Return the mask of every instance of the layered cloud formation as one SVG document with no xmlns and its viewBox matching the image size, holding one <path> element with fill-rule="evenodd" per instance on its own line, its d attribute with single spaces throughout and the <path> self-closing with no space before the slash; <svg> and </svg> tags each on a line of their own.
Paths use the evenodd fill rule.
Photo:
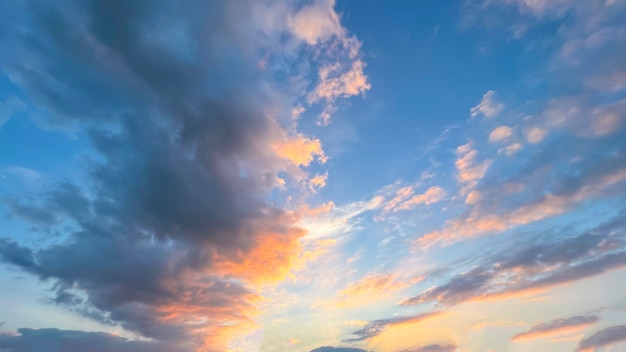
<svg viewBox="0 0 626 352">
<path fill-rule="evenodd" d="M 84 135 L 92 149 L 84 155 L 86 182 L 59 181 L 37 198 L 14 197 L 6 200 L 12 215 L 61 234 L 61 239 L 34 247 L 5 238 L 0 241 L 0 259 L 54 284 L 53 301 L 86 316 L 158 340 L 159 348 L 224 350 L 233 330 L 252 325 L 261 296 L 255 285 L 282 280 L 290 270 L 305 231 L 297 226 L 298 215 L 266 200 L 272 190 L 282 187 L 296 188 L 310 180 L 306 167 L 326 160 L 320 141 L 299 132 L 289 116 L 293 106 L 324 101 L 323 118 L 327 124 L 338 99 L 360 94 L 370 88 L 359 53 L 359 42 L 342 27 L 331 0 L 298 5 L 273 2 L 227 3 L 128 1 L 6 3 L 10 19 L 2 23 L 6 50 L 2 57 L 3 71 L 25 94 L 34 119 L 43 127 Z M 20 336 L 5 338 L 7 344 L 22 346 L 43 338 L 60 342 L 67 351 L 104 341 L 103 349 L 154 350 L 151 343 L 131 342 L 105 335 L 49 330 L 20 330 Z M 286 74 L 298 76 L 299 82 L 286 84 L 273 77 Z M 310 179 L 316 189 L 325 186 L 318 176 Z M 28 21 L 28 28 L 9 30 Z M 16 104 L 9 101 L 4 108 L 13 109 Z M 309 59 L 310 51 L 321 53 Z"/>
<path fill-rule="evenodd" d="M 585 351 L 626 345 L 622 280 L 626 271 L 626 21 L 626 4 L 618 1 L 465 0 L 458 9 L 445 1 L 428 11 L 397 11 L 392 4 L 337 4 L 334 0 L 228 2 L 120 0 L 9 1 L 0 5 L 0 36 L 4 49 L 0 55 L 0 135 L 16 148 L 15 157 L 0 156 L 0 200 L 6 226 L 0 228 L 0 285 L 46 288 L 32 301 L 57 308 L 59 326 L 43 326 L 49 320 L 2 316 L 0 351 L 198 351 L 431 352 L 520 350 Z M 455 77 L 446 63 L 446 73 L 431 81 L 441 64 L 422 62 L 427 54 L 470 61 Z M 417 45 L 411 34 L 422 21 L 428 29 Z M 432 11 L 434 23 L 408 16 Z M 40 154 L 27 160 L 23 139 Z M 492 79 L 482 81 L 483 65 L 494 71 Z M 395 48 L 395 62 L 377 48 Z M 405 81 L 426 80 L 420 91 Z M 450 102 L 435 101 L 442 88 Z M 418 105 L 402 105 L 407 93 Z M 415 65 L 429 74 L 411 76 Z M 422 128 L 435 137 L 421 139 Z M 83 322 L 96 324 L 76 331 Z"/>
</svg>

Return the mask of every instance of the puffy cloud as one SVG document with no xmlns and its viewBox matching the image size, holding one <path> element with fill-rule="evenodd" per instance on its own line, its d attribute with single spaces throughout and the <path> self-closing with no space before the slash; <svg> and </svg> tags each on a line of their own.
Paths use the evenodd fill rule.
<svg viewBox="0 0 626 352">
<path fill-rule="evenodd" d="M 626 114 L 626 100 L 622 100 L 597 107 L 593 107 L 582 103 L 580 97 L 564 97 L 557 99 L 553 99 L 549 104 L 543 113 L 547 120 L 547 124 L 551 127 L 568 131 L 571 133 L 585 137 L 597 138 L 617 133 L 624 127 L 624 121 Z"/>
<path fill-rule="evenodd" d="M 118 351 L 121 352 L 168 352 L 173 350 L 180 351 L 193 351 L 192 347 L 179 344 L 174 344 L 163 341 L 156 342 L 152 341 L 131 340 L 111 334 L 96 332 L 90 332 L 54 329 L 31 329 L 23 328 L 18 330 L 18 335 L 0 334 L 0 349 L 12 351 L 46 352 L 50 351 L 61 352 L 83 351 L 98 352 Z"/>
<path fill-rule="evenodd" d="M 429 345 L 425 345 L 410 349 L 401 351 L 402 352 L 453 352 L 457 350 L 457 346 L 453 344 L 431 344 Z"/>
<path fill-rule="evenodd" d="M 540 323 L 533 326 L 530 330 L 514 335 L 511 339 L 511 341 L 518 341 L 537 338 L 556 334 L 560 334 L 576 330 L 580 330 L 598 322 L 601 319 L 597 316 L 573 316 L 575 317 L 557 319 L 552 321 Z"/>
<path fill-rule="evenodd" d="M 310 187 L 314 190 L 318 190 L 325 187 L 328 177 L 328 173 L 324 173 L 326 174 L 318 174 L 310 179 Z"/>
<path fill-rule="evenodd" d="M 626 341 L 626 324 L 621 326 L 616 326 L 610 327 L 603 329 L 588 337 L 583 339 L 579 344 L 577 351 L 582 352 L 589 352 L 594 351 L 599 348 L 605 347 L 622 341 Z"/>
<path fill-rule="evenodd" d="M 328 125 L 331 116 L 336 110 L 334 103 L 338 98 L 347 97 L 363 94 L 371 87 L 364 72 L 365 64 L 362 60 L 355 60 L 352 64 L 349 70 L 344 70 L 342 65 L 335 63 L 321 67 L 319 71 L 319 83 L 309 95 L 308 100 L 311 104 L 322 100 L 326 102 L 326 106 L 321 116 L 321 124 Z"/>
<path fill-rule="evenodd" d="M 531 127 L 526 133 L 526 138 L 529 143 L 535 144 L 541 142 L 548 135 L 548 131 L 545 129 L 538 127 Z"/>
<path fill-rule="evenodd" d="M 473 143 L 470 142 L 458 147 L 456 151 L 457 157 L 455 164 L 458 173 L 457 178 L 463 186 L 460 194 L 466 194 L 477 185 L 478 181 L 482 179 L 493 162 L 491 160 L 477 161 L 478 151 L 474 148 Z"/>
<path fill-rule="evenodd" d="M 333 37 L 338 37 L 344 40 L 345 34 L 345 30 L 340 23 L 339 15 L 334 10 L 335 4 L 335 0 L 325 0 L 312 2 L 304 6 L 289 19 L 288 24 L 293 34 L 298 38 L 310 45 L 315 45 L 321 42 L 326 42 Z"/>
<path fill-rule="evenodd" d="M 501 142 L 512 136 L 513 132 L 513 131 L 510 127 L 506 126 L 500 126 L 496 128 L 489 134 L 489 142 L 493 143 L 500 142 Z"/>
<path fill-rule="evenodd" d="M 480 103 L 476 106 L 472 107 L 470 111 L 471 117 L 476 117 L 482 115 L 488 118 L 495 117 L 504 109 L 504 105 L 496 100 L 496 95 L 495 91 L 490 90 L 484 94 Z"/>
<path fill-rule="evenodd" d="M 285 140 L 274 144 L 273 147 L 277 155 L 299 166 L 308 166 L 316 158 L 319 163 L 325 163 L 327 159 L 322 148 L 321 142 L 317 139 L 313 139 L 300 135 Z"/>
<path fill-rule="evenodd" d="M 258 314 L 259 286 L 283 279 L 298 262 L 305 233 L 298 225 L 299 215 L 266 202 L 274 187 L 284 182 L 282 174 L 300 172 L 315 159 L 322 163 L 326 160 L 320 141 L 281 125 L 281 118 L 292 114 L 290 103 L 306 100 L 307 92 L 279 90 L 271 79 L 278 69 L 271 64 L 277 55 L 301 56 L 272 47 L 285 35 L 310 47 L 324 45 L 337 40 L 343 46 L 349 69 L 338 68 L 325 76 L 320 89 L 328 102 L 362 92 L 364 62 L 356 59 L 359 43 L 340 26 L 331 1 L 311 2 L 283 13 L 275 3 L 206 3 L 191 1 L 174 5 L 166 1 L 69 1 L 49 3 L 42 2 L 11 8 L 11 16 L 0 24 L 10 56 L 2 56 L 0 66 L 40 113 L 40 125 L 81 134 L 90 145 L 84 171 L 85 183 L 60 182 L 36 197 L 17 197 L 6 200 L 12 215 L 61 234 L 58 240 L 33 247 L 3 238 L 0 242 L 0 259 L 53 284 L 52 300 L 88 317 L 155 339 L 174 350 L 184 350 L 188 345 L 208 351 L 224 351 L 232 335 L 250 328 Z M 302 55 L 309 65 L 326 67 L 339 58 L 319 52 L 315 59 Z M 29 31 L 6 30 L 28 21 Z M 313 178 L 313 187 L 322 187 L 325 177 Z M 262 71 L 258 67 L 267 50 L 271 51 Z M 272 19 L 281 25 L 266 26 Z M 329 17 L 318 15 L 323 9 Z"/>
<path fill-rule="evenodd" d="M 504 149 L 504 151 L 507 156 L 511 156 L 515 154 L 523 148 L 522 144 L 518 143 L 514 143 L 509 145 Z"/>
</svg>

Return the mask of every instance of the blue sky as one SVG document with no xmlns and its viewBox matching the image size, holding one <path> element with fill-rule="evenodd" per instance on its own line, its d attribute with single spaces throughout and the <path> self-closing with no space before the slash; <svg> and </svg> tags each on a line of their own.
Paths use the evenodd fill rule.
<svg viewBox="0 0 626 352">
<path fill-rule="evenodd" d="M 0 5 L 0 214 L 0 351 L 249 351 L 358 352 L 622 351 L 626 346 L 626 286 L 626 137 L 626 4 L 618 0 L 471 0 L 416 2 L 318 0 L 288 1 L 271 0 L 234 2 L 98 1 L 25 2 L 10 0 Z"/>
</svg>

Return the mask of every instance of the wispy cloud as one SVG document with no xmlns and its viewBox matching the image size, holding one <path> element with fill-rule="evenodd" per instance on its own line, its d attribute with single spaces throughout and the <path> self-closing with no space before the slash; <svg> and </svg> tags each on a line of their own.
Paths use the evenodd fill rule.
<svg viewBox="0 0 626 352">
<path fill-rule="evenodd" d="M 595 333 L 590 336 L 585 338 L 579 343 L 577 351 L 582 352 L 589 352 L 594 351 L 599 348 L 605 347 L 619 342 L 626 341 L 626 324 L 621 326 L 614 326 L 603 329 Z"/>
<path fill-rule="evenodd" d="M 601 319 L 597 316 L 590 315 L 586 316 L 576 316 L 568 318 L 563 318 L 537 324 L 533 326 L 530 330 L 516 334 L 511 339 L 511 341 L 520 341 L 564 333 L 583 329 L 598 322 Z"/>
</svg>

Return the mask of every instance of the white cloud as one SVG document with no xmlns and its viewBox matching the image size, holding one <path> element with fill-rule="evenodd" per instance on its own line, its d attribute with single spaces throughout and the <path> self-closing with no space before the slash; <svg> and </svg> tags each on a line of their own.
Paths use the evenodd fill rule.
<svg viewBox="0 0 626 352">
<path fill-rule="evenodd" d="M 497 102 L 495 98 L 496 94 L 494 90 L 490 90 L 484 94 L 480 103 L 470 109 L 471 117 L 476 117 L 482 114 L 484 116 L 488 118 L 497 116 L 504 108 L 504 104 Z"/>
<path fill-rule="evenodd" d="M 506 126 L 499 126 L 492 131 L 489 136 L 489 142 L 494 143 L 503 141 L 512 136 L 513 132 L 513 131 L 510 127 Z"/>
</svg>

